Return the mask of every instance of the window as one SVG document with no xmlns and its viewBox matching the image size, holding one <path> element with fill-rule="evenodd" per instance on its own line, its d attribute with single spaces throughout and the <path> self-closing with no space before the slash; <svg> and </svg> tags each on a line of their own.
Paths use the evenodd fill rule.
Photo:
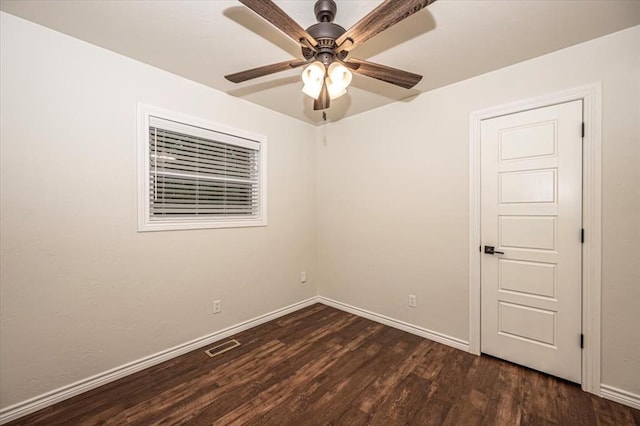
<svg viewBox="0 0 640 426">
<path fill-rule="evenodd" d="M 140 104 L 139 109 L 139 121 L 140 125 L 138 146 L 139 154 L 139 231 L 256 226 L 266 225 L 266 141 L 265 137 L 183 116 Z"/>
</svg>

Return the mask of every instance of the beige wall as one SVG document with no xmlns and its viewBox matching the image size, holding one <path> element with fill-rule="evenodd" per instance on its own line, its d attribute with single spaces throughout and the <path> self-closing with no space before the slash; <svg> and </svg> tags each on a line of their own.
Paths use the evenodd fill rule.
<svg viewBox="0 0 640 426">
<path fill-rule="evenodd" d="M 640 87 L 640 26 L 630 29 L 430 92 L 403 103 L 397 103 L 349 118 L 319 129 L 318 157 L 318 219 L 319 293 L 323 296 L 468 341 L 468 211 L 469 113 L 478 110 L 602 81 L 603 200 L 602 335 L 602 382 L 640 395 L 640 344 L 637 328 L 640 321 Z M 418 308 L 407 308 L 408 293 L 417 295 Z"/>
<path fill-rule="evenodd" d="M 468 118 L 471 111 L 602 80 L 603 88 L 603 383 L 640 394 L 640 345 L 635 328 L 640 322 L 640 250 L 640 68 L 638 27 L 421 95 L 415 99 L 368 112 L 319 129 L 132 60 L 2 13 L 1 30 L 0 241 L 0 407 L 5 407 L 309 297 L 319 292 L 325 296 L 461 339 L 468 340 Z M 269 139 L 269 226 L 261 228 L 136 233 L 136 105 L 138 101 L 266 135 Z M 223 314 L 211 315 L 212 299 L 223 299 Z M 409 292 L 418 295 L 418 309 L 406 308 Z M 298 284 L 299 271 L 309 272 L 309 284 Z"/>
<path fill-rule="evenodd" d="M 316 295 L 315 127 L 3 13 L 1 17 L 1 232 L 1 277 L 0 406 L 4 407 Z M 137 233 L 136 105 L 139 101 L 268 136 L 269 143 L 269 226 L 256 228 Z M 212 315 L 212 300 L 222 298 L 223 314 Z M 299 271 L 308 271 L 309 283 L 299 284 Z"/>
</svg>

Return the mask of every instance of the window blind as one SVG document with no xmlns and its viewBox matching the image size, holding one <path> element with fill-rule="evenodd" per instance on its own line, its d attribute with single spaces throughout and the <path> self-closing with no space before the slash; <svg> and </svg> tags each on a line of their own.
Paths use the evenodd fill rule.
<svg viewBox="0 0 640 426">
<path fill-rule="evenodd" d="M 150 207 L 151 219 L 184 218 L 255 218 L 259 213 L 260 190 L 259 179 L 259 143 L 239 137 L 155 117 L 149 117 L 149 139 Z"/>
</svg>

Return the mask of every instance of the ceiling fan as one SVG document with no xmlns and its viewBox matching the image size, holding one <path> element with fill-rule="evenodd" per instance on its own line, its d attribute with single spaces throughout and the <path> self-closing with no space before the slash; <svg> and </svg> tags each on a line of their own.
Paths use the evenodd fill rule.
<svg viewBox="0 0 640 426">
<path fill-rule="evenodd" d="M 329 108 L 331 100 L 343 95 L 351 81 L 353 72 L 387 82 L 408 89 L 412 88 L 422 79 L 421 75 L 374 63 L 359 59 L 349 57 L 350 51 L 382 31 L 412 15 L 437 0 L 386 0 L 347 30 L 333 22 L 337 9 L 335 0 L 317 0 L 314 6 L 314 12 L 318 22 L 305 30 L 271 0 L 238 0 L 301 45 L 303 60 L 289 60 L 224 76 L 230 82 L 239 83 L 259 77 L 303 66 L 302 79 L 304 84 L 303 92 L 314 99 L 314 110 L 323 110 Z"/>
</svg>

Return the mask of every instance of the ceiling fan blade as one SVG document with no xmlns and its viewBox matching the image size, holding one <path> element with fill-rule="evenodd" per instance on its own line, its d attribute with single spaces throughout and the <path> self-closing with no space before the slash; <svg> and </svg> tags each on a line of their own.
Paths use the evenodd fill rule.
<svg viewBox="0 0 640 426">
<path fill-rule="evenodd" d="M 276 27 L 303 47 L 307 47 L 307 44 L 301 41 L 306 39 L 312 46 L 316 46 L 318 43 L 313 37 L 280 8 L 270 0 L 238 0 L 243 4 L 249 8 Z"/>
<path fill-rule="evenodd" d="M 354 58 L 350 58 L 348 63 L 359 65 L 358 69 L 353 69 L 353 72 L 380 80 L 408 89 L 412 88 L 422 79 L 421 75 L 416 74 L 406 71 L 366 61 Z"/>
<path fill-rule="evenodd" d="M 251 69 L 228 75 L 224 77 L 231 82 L 238 83 L 249 80 L 271 74 L 291 69 L 307 64 L 309 61 L 288 60 L 283 62 L 272 64 Z"/>
<path fill-rule="evenodd" d="M 324 82 L 319 98 L 314 100 L 314 111 L 328 109 L 330 106 L 330 99 L 327 86 Z"/>
<path fill-rule="evenodd" d="M 353 41 L 352 43 L 346 43 L 343 49 L 349 51 L 358 45 L 366 41 L 377 34 L 392 26 L 419 11 L 437 0 L 386 0 L 354 25 L 336 40 L 336 44 L 340 45 L 349 39 Z"/>
</svg>

